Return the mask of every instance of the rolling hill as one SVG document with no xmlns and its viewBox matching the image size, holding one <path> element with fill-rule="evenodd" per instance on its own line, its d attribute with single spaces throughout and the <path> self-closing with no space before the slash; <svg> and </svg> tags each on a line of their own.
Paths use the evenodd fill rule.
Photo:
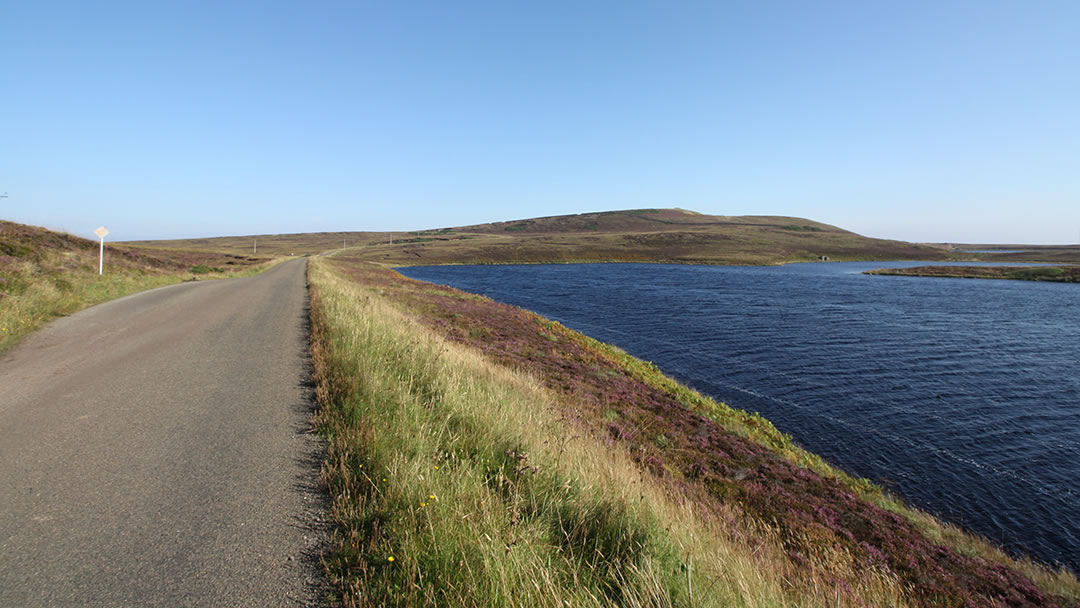
<svg viewBox="0 0 1080 608">
<path fill-rule="evenodd" d="M 833 260 L 939 260 L 948 257 L 944 248 L 864 237 L 835 226 L 800 218 L 775 216 L 711 216 L 680 209 L 648 209 L 565 215 L 400 233 L 378 232 L 342 232 L 133 242 L 129 244 L 185 249 L 201 249 L 238 254 L 251 252 L 257 238 L 260 254 L 311 254 L 346 248 L 339 254 L 390 265 L 494 263 L 655 262 L 715 264 L 770 264 L 817 260 L 823 257 Z"/>
</svg>

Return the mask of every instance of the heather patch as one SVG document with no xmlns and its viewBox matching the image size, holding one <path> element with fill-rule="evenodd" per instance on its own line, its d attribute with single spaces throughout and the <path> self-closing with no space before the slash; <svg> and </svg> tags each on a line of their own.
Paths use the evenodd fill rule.
<svg viewBox="0 0 1080 608">
<path fill-rule="evenodd" d="M 320 405 L 319 427 L 328 438 L 329 452 L 324 472 L 338 529 L 325 563 L 339 600 L 346 605 L 533 606 L 907 606 L 905 590 L 880 569 L 850 570 L 829 578 L 789 556 L 775 530 L 732 509 L 701 510 L 700 503 L 637 466 L 625 443 L 581 428 L 582 421 L 569 420 L 553 392 L 532 372 L 493 363 L 477 349 L 450 340 L 410 318 L 394 301 L 408 285 L 385 281 L 387 274 L 362 287 L 329 270 L 340 265 L 318 258 L 310 263 L 313 357 Z"/>
<path fill-rule="evenodd" d="M 1062 266 L 1019 267 L 1003 266 L 929 266 L 906 268 L 880 269 L 865 272 L 866 274 L 955 278 L 972 278 L 1041 281 L 1075 283 L 1080 282 L 1080 265 Z"/>
<path fill-rule="evenodd" d="M 355 280 L 387 296 L 399 308 L 454 341 L 478 350 L 495 363 L 531 374 L 557 395 L 561 415 L 583 431 L 627 450 L 634 461 L 673 491 L 700 501 L 718 517 L 734 508 L 776 530 L 791 560 L 843 583 L 845 572 L 876 568 L 899 578 L 921 604 L 929 606 L 1067 606 L 1071 600 L 1052 597 L 1015 569 L 1004 565 L 1001 558 L 968 555 L 928 537 L 909 518 L 864 499 L 879 490 L 835 472 L 794 445 L 762 418 L 726 408 L 671 382 L 647 381 L 649 366 L 640 362 L 628 367 L 628 357 L 526 311 L 447 288 L 404 280 L 394 272 L 367 267 L 341 266 Z"/>
</svg>

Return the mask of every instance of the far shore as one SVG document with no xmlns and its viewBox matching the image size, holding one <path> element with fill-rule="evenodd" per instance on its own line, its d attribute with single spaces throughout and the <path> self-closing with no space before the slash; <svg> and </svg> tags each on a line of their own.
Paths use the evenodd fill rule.
<svg viewBox="0 0 1080 608">
<path fill-rule="evenodd" d="M 1076 283 L 1080 282 L 1080 266 L 1066 265 L 1064 266 L 1046 266 L 1028 267 L 1006 266 L 924 266 L 905 268 L 886 268 L 866 271 L 865 274 L 880 275 L 954 278 L 996 279 Z"/>
</svg>

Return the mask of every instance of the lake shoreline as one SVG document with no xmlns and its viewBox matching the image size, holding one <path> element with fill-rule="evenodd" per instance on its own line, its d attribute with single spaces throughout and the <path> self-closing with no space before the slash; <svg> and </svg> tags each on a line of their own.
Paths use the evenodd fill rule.
<svg viewBox="0 0 1080 608">
<path fill-rule="evenodd" d="M 906 268 L 885 268 L 866 271 L 862 274 L 888 276 L 907 276 L 949 278 L 1010 280 L 1071 283 L 1080 283 L 1080 266 L 1043 266 L 1037 267 L 941 265 L 943 266 L 922 266 Z"/>
<path fill-rule="evenodd" d="M 407 276 L 447 284 L 532 310 L 654 362 L 709 395 L 763 415 L 795 435 L 809 449 L 863 477 L 882 481 L 923 508 L 997 539 L 1015 551 L 1038 555 L 1047 562 L 1076 564 L 1074 551 L 1059 540 L 1070 535 L 1068 518 L 1034 519 L 1025 514 L 1032 501 L 1024 487 L 1041 490 L 1033 500 L 1053 512 L 1062 508 L 1057 495 L 1070 485 L 1068 468 L 1049 444 L 1068 440 L 1064 430 L 1074 424 L 1055 399 L 1073 386 L 1067 371 L 1074 357 L 1047 360 L 1045 348 L 1073 350 L 1075 325 L 1067 313 L 1071 290 L 974 281 L 908 281 L 903 284 L 861 274 L 879 267 L 920 265 L 898 262 L 790 264 L 778 267 L 651 265 L 433 267 L 398 269 Z M 998 427 L 1013 429 L 996 451 L 979 449 Z M 1043 418 L 1016 418 L 1018 409 L 1041 408 L 1055 422 L 1044 429 Z M 1037 369 L 1023 366 L 1034 342 L 1044 346 Z M 1032 293 L 1054 303 L 1043 310 L 1029 301 Z"/>
<path fill-rule="evenodd" d="M 1069 571 L 1057 568 L 1043 569 L 1028 560 L 1013 561 L 980 540 L 918 511 L 907 509 L 892 495 L 864 479 L 852 477 L 803 448 L 760 415 L 731 408 L 663 375 L 659 368 L 616 347 L 591 339 L 556 321 L 473 292 L 410 279 L 384 268 L 338 259 L 321 262 L 332 272 L 361 290 L 349 300 L 384 303 L 447 343 L 436 348 L 438 361 L 459 347 L 478 354 L 486 364 L 521 373 L 539 383 L 559 423 L 540 444 L 562 446 L 557 438 L 600 442 L 603 453 L 625 453 L 632 464 L 634 484 L 661 483 L 665 497 L 692 504 L 703 520 L 733 525 L 732 514 L 769 524 L 767 541 L 779 547 L 778 562 L 764 568 L 773 572 L 783 564 L 789 583 L 820 574 L 835 564 L 850 564 L 830 573 L 854 590 L 862 585 L 859 572 L 884 572 L 904 586 L 912 605 L 986 605 L 996 598 L 1010 597 L 1009 605 L 1076 605 L 1075 580 Z M 512 458 L 524 451 L 535 470 L 554 472 L 568 460 L 541 461 L 539 447 L 520 448 L 514 443 Z M 738 533 L 739 546 L 762 546 L 757 533 Z M 393 339 L 388 342 L 416 350 L 416 339 Z M 431 493 L 455 505 L 469 500 L 450 500 L 449 489 Z M 394 400 L 380 390 L 377 413 Z M 425 412 L 440 403 L 427 397 L 430 391 L 423 391 Z M 363 470 L 382 470 L 387 463 L 365 462 Z M 865 605 L 895 605 L 877 595 Z M 377 317 L 356 312 L 343 315 L 349 319 Z M 427 378 L 427 374 L 407 370 L 405 377 Z M 397 355 L 378 357 L 380 361 L 397 361 Z M 472 427 L 455 418 L 455 428 Z M 435 454 L 447 454 L 447 449 L 434 446 Z M 328 286 L 316 279 L 317 291 Z M 372 454 L 392 454 L 385 448 Z"/>
</svg>

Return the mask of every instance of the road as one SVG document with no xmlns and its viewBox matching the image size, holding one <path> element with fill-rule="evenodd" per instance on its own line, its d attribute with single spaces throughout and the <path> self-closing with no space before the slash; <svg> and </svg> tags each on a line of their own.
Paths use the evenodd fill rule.
<svg viewBox="0 0 1080 608">
<path fill-rule="evenodd" d="M 185 283 L 122 298 L 56 321 L 0 357 L 0 606 L 316 606 L 323 595 L 318 555 L 326 544 L 325 503 L 316 486 L 321 442 L 309 431 L 312 406 L 307 353 L 307 296 L 303 261 L 291 261 L 252 278 Z"/>
</svg>

